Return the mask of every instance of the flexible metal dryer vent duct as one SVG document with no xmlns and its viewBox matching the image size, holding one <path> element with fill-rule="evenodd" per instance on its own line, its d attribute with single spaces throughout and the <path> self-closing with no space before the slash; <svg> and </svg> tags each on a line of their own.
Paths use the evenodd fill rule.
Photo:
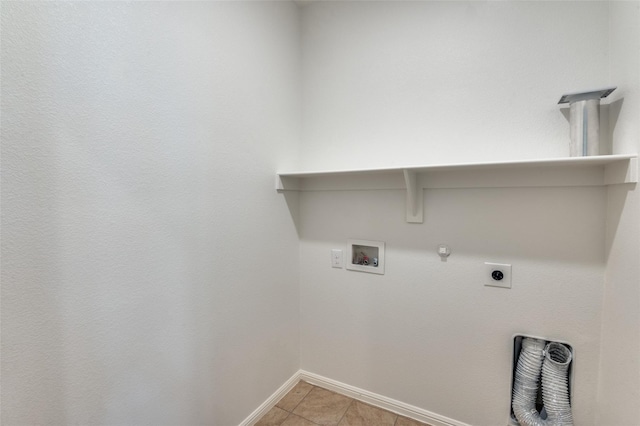
<svg viewBox="0 0 640 426">
<path fill-rule="evenodd" d="M 519 356 L 514 381 L 512 407 L 517 420 L 523 426 L 573 426 L 568 387 L 568 368 L 572 358 L 571 352 L 565 345 L 555 342 L 551 342 L 545 346 L 546 341 L 532 338 L 525 338 L 522 342 L 522 349 Z M 542 370 L 542 396 L 547 418 L 543 419 L 535 407 L 540 375 Z"/>
</svg>

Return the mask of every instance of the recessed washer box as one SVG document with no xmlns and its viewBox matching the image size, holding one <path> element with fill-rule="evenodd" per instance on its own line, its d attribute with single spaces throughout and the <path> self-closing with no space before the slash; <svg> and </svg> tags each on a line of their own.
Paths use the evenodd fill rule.
<svg viewBox="0 0 640 426">
<path fill-rule="evenodd" d="M 365 240 L 349 239 L 347 242 L 347 256 L 346 269 L 351 270 L 379 274 L 384 274 L 385 246 L 385 242 Z"/>
</svg>

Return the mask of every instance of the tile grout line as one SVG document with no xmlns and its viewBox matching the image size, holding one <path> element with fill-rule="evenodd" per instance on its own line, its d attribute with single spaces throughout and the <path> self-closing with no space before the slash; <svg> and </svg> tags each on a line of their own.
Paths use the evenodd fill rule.
<svg viewBox="0 0 640 426">
<path fill-rule="evenodd" d="M 303 382 L 308 384 L 312 387 L 311 388 L 303 397 L 291 410 L 291 411 L 286 410 L 289 414 L 285 420 L 284 419 L 283 423 L 292 415 L 297 416 L 314 424 L 315 425 L 322 426 L 300 415 L 298 415 L 293 412 L 306 398 L 316 386 L 312 384 L 302 380 L 301 380 L 297 383 Z"/>
<path fill-rule="evenodd" d="M 294 414 L 293 412 L 306 398 L 316 386 L 309 383 L 308 384 L 312 386 L 311 388 L 296 405 L 291 411 L 291 412 L 289 413 Z M 300 416 L 300 417 L 304 418 L 304 417 Z M 305 418 L 307 421 L 308 419 Z M 305 382 L 303 383 L 308 383 L 306 382 Z"/>
<path fill-rule="evenodd" d="M 327 390 L 327 389 L 317 386 L 307 382 L 304 382 L 309 384 L 313 387 L 305 394 L 304 398 L 300 401 L 296 407 L 301 404 L 304 399 L 310 394 L 313 389 L 318 388 L 325 390 Z M 301 415 L 299 415 L 299 417 L 304 419 L 315 425 L 319 426 L 323 426 L 324 425 L 315 422 Z M 297 415 L 293 413 L 292 411 L 292 414 Z"/>
<path fill-rule="evenodd" d="M 290 413 L 293 413 L 293 411 L 306 397 L 311 390 L 310 391 L 306 393 L 303 397 L 293 408 L 294 409 L 288 410 L 283 408 L 278 406 L 278 405 L 288 394 L 288 393 L 279 400 L 278 401 L 275 406 L 281 409 Z M 310 385 L 313 387 L 314 387 L 314 385 Z M 292 387 L 292 391 L 295 387 L 295 385 L 293 389 Z M 298 384 L 300 383 L 299 381 Z"/>
<path fill-rule="evenodd" d="M 339 425 L 340 423 L 344 418 L 349 409 L 353 404 L 355 400 L 356 399 L 351 398 L 351 402 L 350 403 L 347 407 L 345 411 L 339 420 L 336 425 Z"/>
</svg>

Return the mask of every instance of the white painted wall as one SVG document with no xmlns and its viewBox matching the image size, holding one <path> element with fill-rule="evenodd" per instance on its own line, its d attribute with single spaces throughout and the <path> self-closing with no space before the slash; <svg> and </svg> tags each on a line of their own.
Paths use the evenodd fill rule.
<svg viewBox="0 0 640 426">
<path fill-rule="evenodd" d="M 607 85 L 608 2 L 425 2 L 316 2 L 305 7 L 303 15 L 304 117 L 301 166 L 309 169 L 388 166 L 440 162 L 504 160 L 568 156 L 568 123 L 556 104 L 562 93 Z"/>
<path fill-rule="evenodd" d="M 636 425 L 640 418 L 640 197 L 635 185 L 609 187 L 608 200 L 606 247 L 607 265 L 605 280 L 606 284 L 603 307 L 602 348 L 598 406 L 598 425 Z M 610 6 L 610 83 L 620 87 L 612 96 L 611 122 L 616 122 L 613 134 L 614 153 L 640 152 L 640 1 L 627 2 L 611 1 Z"/>
<path fill-rule="evenodd" d="M 2 3 L 2 422 L 6 425 L 30 423 L 237 424 L 300 368 L 476 425 L 503 424 L 509 411 L 511 334 L 524 333 L 571 341 L 576 350 L 574 406 L 577 424 L 630 424 L 637 419 L 640 376 L 637 358 L 627 356 L 640 348 L 638 279 L 640 202 L 629 187 L 425 190 L 425 224 L 404 223 L 404 193 L 397 191 L 303 193 L 301 197 L 299 272 L 297 234 L 290 213 L 296 213 L 296 197 L 289 193 L 287 202 L 272 190 L 274 169 L 368 167 L 456 161 L 502 160 L 565 156 L 568 151 L 568 124 L 555 103 L 563 92 L 615 83 L 620 87 L 610 108 L 615 152 L 638 152 L 638 2 L 321 2 L 304 5 L 300 23 L 295 5 L 283 2 L 143 3 Z M 387 241 L 387 275 L 379 276 L 329 268 L 329 249 L 344 247 L 347 237 Z M 513 262 L 513 290 L 482 287 L 480 278 L 483 261 Z M 449 262 L 440 262 L 434 247 L 443 241 L 454 248 Z"/>
<path fill-rule="evenodd" d="M 298 12 L 295 4 L 282 2 L 82 2 L 70 3 L 2 2 L 2 421 L 3 425 L 48 424 L 186 424 L 237 425 L 298 369 L 298 237 L 285 202 L 273 189 L 273 171 L 290 166 L 296 157 L 299 132 L 299 51 Z"/>
<path fill-rule="evenodd" d="M 606 189 L 593 187 L 559 188 L 425 190 L 425 224 L 407 224 L 404 220 L 404 195 L 402 191 L 339 192 L 305 192 L 301 198 L 301 368 L 474 425 L 505 424 L 509 412 L 512 334 L 523 333 L 571 342 L 576 353 L 573 405 L 577 425 L 595 425 L 605 255 Z M 311 169 L 553 157 L 568 156 L 568 123 L 556 104 L 562 92 L 606 85 L 608 81 L 608 4 L 604 2 L 318 2 L 303 8 L 303 136 L 300 164 Z M 386 274 L 381 276 L 329 268 L 329 249 L 344 248 L 348 237 L 386 241 Z M 482 286 L 484 261 L 513 263 L 513 287 L 510 291 Z M 441 262 L 434 249 L 438 243 L 448 243 L 454 251 L 448 262 Z"/>
<path fill-rule="evenodd" d="M 466 189 L 425 191 L 425 224 L 415 225 L 404 223 L 404 196 L 401 191 L 328 192 L 306 193 L 301 197 L 301 361 L 303 369 L 474 425 L 505 424 L 509 412 L 512 335 L 518 333 L 569 341 L 576 350 L 574 406 L 577 424 L 594 424 L 600 331 L 600 306 L 602 297 L 605 195 L 601 189 L 591 188 Z M 344 248 L 347 237 L 386 241 L 385 276 L 329 268 L 328 252 L 333 248 Z M 483 286 L 484 261 L 513 264 L 513 289 L 507 290 Z M 441 262 L 434 250 L 438 243 L 448 243 L 454 251 L 447 262 Z"/>
</svg>

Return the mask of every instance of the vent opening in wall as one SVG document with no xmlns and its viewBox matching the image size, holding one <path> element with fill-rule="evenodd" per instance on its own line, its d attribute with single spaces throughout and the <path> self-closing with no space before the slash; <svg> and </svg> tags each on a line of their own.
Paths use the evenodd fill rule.
<svg viewBox="0 0 640 426">
<path fill-rule="evenodd" d="M 574 350 L 572 346 L 567 343 L 532 336 L 516 335 L 513 339 L 512 378 L 511 383 L 511 408 L 508 426 L 517 426 L 523 424 L 517 420 L 518 415 L 524 416 L 525 424 L 536 424 L 547 421 L 551 424 L 573 424 L 570 403 L 572 391 Z M 522 364 L 518 373 L 518 365 L 521 355 L 523 356 Z M 553 361 L 548 363 L 549 369 L 545 365 L 545 357 Z M 545 397 L 550 406 L 545 408 Z M 520 411 L 517 416 L 515 410 Z"/>
<path fill-rule="evenodd" d="M 379 274 L 384 274 L 385 257 L 384 253 L 385 249 L 385 242 L 365 240 L 348 240 L 347 244 L 348 250 L 348 259 L 346 268 L 349 270 Z"/>
</svg>

